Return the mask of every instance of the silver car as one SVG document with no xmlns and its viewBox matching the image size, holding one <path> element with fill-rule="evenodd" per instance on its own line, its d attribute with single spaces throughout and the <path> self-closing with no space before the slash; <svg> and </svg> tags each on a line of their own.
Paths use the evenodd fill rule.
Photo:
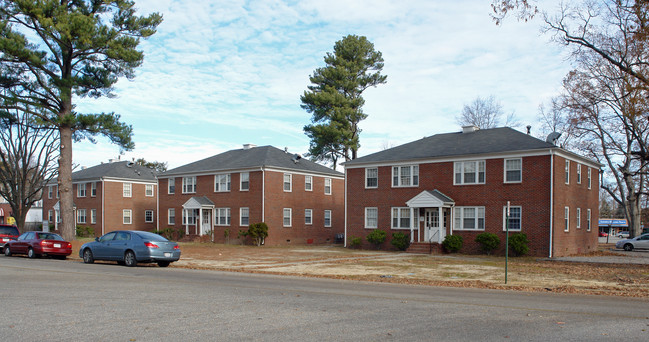
<svg viewBox="0 0 649 342">
<path fill-rule="evenodd" d="M 181 252 L 177 243 L 170 241 L 163 237 L 154 233 L 143 231 L 114 231 L 106 234 L 92 242 L 82 245 L 79 251 L 79 256 L 83 259 L 84 263 L 92 263 L 96 260 L 101 260 L 116 261 L 120 264 L 132 267 L 137 265 L 138 262 L 151 263 L 156 263 L 161 267 L 166 267 L 172 262 L 179 260 Z"/>
<path fill-rule="evenodd" d="M 641 249 L 649 249 L 649 234 L 644 234 L 637 237 L 629 239 L 619 240 L 616 244 L 616 248 L 623 249 L 627 251 L 630 251 L 636 248 Z"/>
</svg>

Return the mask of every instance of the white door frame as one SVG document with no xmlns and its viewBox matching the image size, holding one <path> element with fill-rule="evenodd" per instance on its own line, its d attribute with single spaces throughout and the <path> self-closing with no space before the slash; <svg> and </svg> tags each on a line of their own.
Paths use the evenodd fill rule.
<svg viewBox="0 0 649 342">
<path fill-rule="evenodd" d="M 201 208 L 200 220 L 201 224 L 200 235 L 204 235 L 208 232 L 212 230 L 212 209 Z"/>
<path fill-rule="evenodd" d="M 445 225 L 443 211 L 443 207 L 439 207 L 437 208 L 426 208 L 424 214 L 424 240 L 427 242 L 432 242 L 441 243 L 445 236 Z M 431 237 L 436 238 L 431 241 Z M 437 218 L 436 222 L 432 219 Z"/>
</svg>

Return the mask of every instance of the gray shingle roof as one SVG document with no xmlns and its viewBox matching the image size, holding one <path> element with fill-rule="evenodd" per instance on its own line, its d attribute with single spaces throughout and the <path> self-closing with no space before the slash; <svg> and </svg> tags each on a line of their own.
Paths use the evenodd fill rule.
<svg viewBox="0 0 649 342">
<path fill-rule="evenodd" d="M 113 178 L 146 181 L 156 181 L 156 175 L 155 171 L 146 167 L 127 161 L 106 163 L 80 170 L 72 173 L 72 180 L 77 181 L 107 178 Z"/>
<path fill-rule="evenodd" d="M 161 177 L 185 174 L 231 170 L 266 167 L 274 167 L 283 169 L 309 173 L 316 173 L 342 177 L 343 174 L 332 169 L 303 158 L 296 163 L 292 160 L 294 154 L 285 152 L 272 146 L 261 146 L 248 149 L 237 149 L 228 151 L 194 162 L 170 170 L 157 176 Z"/>
<path fill-rule="evenodd" d="M 358 164 L 388 162 L 404 160 L 411 160 L 483 154 L 535 150 L 557 148 L 554 145 L 508 127 L 500 128 L 486 129 L 468 133 L 457 132 L 453 133 L 438 134 L 355 159 L 344 163 L 345 166 L 352 166 Z"/>
</svg>

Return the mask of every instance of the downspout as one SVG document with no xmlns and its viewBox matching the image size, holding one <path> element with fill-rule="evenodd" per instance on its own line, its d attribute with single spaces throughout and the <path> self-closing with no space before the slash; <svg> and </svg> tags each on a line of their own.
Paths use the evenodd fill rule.
<svg viewBox="0 0 649 342">
<path fill-rule="evenodd" d="M 550 238 L 549 245 L 549 258 L 552 258 L 553 253 L 553 204 L 554 194 L 553 190 L 554 160 L 554 150 L 550 150 L 551 166 L 550 171 L 551 169 L 550 180 L 550 233 L 549 240 Z"/>
<path fill-rule="evenodd" d="M 347 215 L 348 217 L 347 210 L 347 178 L 348 180 L 347 172 L 347 168 L 345 167 L 344 188 L 344 216 L 344 247 L 347 247 Z"/>
<path fill-rule="evenodd" d="M 102 237 L 105 233 L 105 182 L 102 176 L 101 181 L 101 190 L 102 192 L 101 209 L 102 220 L 101 227 Z"/>
<path fill-rule="evenodd" d="M 262 175 L 262 220 L 260 221 L 265 222 L 265 170 L 263 166 L 261 167 Z"/>
<path fill-rule="evenodd" d="M 160 212 L 159 207 L 159 180 L 158 180 L 156 185 L 156 189 L 153 190 L 156 191 L 156 211 L 157 215 L 156 216 L 156 230 L 160 232 L 159 221 Z"/>
</svg>

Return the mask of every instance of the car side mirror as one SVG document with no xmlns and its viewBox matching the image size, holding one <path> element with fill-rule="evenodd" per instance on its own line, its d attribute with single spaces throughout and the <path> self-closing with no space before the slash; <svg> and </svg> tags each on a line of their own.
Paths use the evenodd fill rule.
<svg viewBox="0 0 649 342">
<path fill-rule="evenodd" d="M 99 242 L 99 237 L 96 237 L 95 240 L 97 242 Z"/>
</svg>

